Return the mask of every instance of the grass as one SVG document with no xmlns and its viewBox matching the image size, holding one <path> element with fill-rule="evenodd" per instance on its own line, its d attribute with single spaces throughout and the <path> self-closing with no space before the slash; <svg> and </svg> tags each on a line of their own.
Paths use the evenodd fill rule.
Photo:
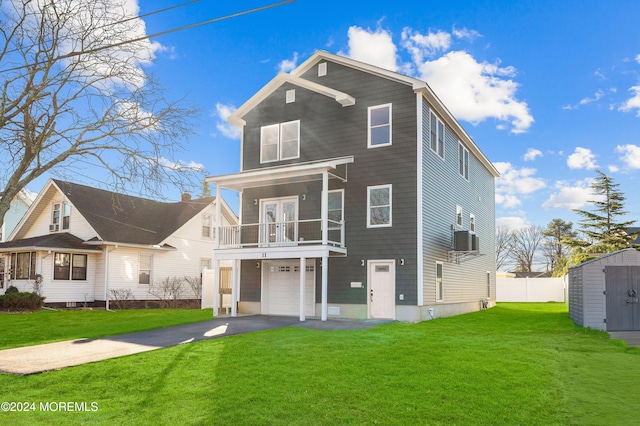
<svg viewBox="0 0 640 426">
<path fill-rule="evenodd" d="M 5 424 L 96 423 L 135 424 L 297 425 L 426 424 L 584 425 L 589 424 L 610 425 L 637 424 L 640 395 L 640 351 L 613 340 L 605 333 L 575 327 L 569 319 L 565 304 L 500 304 L 495 309 L 415 324 L 395 323 L 357 331 L 321 331 L 294 327 L 216 339 L 26 377 L 0 376 L 0 386 L 4 401 L 47 402 L 63 401 L 97 403 L 98 412 L 58 412 L 45 411 L 0 413 Z"/>
<path fill-rule="evenodd" d="M 0 349 L 32 345 L 81 338 L 94 338 L 183 324 L 212 319 L 212 311 L 195 309 L 150 309 L 146 310 L 120 310 L 112 312 L 101 310 L 61 310 L 57 311 L 43 310 L 34 312 L 14 314 L 10 313 L 0 313 L 0 324 L 2 328 L 0 332 Z"/>
</svg>

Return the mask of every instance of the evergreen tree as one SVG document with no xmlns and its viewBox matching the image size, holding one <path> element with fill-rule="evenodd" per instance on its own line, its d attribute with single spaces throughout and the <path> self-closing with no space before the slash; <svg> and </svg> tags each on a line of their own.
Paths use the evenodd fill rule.
<svg viewBox="0 0 640 426">
<path fill-rule="evenodd" d="M 552 271 L 554 276 L 563 276 L 562 270 L 566 262 L 566 258 L 568 254 L 568 248 L 563 244 L 563 240 L 567 238 L 575 238 L 577 234 L 573 230 L 573 223 L 557 218 L 550 222 L 542 233 L 545 238 L 543 245 L 544 256 L 548 261 L 548 269 Z"/>
<path fill-rule="evenodd" d="M 591 186 L 598 199 L 589 201 L 594 207 L 593 211 L 576 209 L 572 210 L 584 218 L 580 222 L 580 230 L 584 238 L 571 237 L 563 239 L 564 243 L 578 249 L 578 251 L 588 254 L 595 253 L 608 253 L 629 247 L 631 242 L 636 238 L 636 234 L 629 234 L 628 229 L 636 221 L 619 221 L 626 213 L 623 205 L 625 198 L 623 193 L 618 190 L 618 185 L 612 179 L 597 169 L 597 176 Z"/>
</svg>

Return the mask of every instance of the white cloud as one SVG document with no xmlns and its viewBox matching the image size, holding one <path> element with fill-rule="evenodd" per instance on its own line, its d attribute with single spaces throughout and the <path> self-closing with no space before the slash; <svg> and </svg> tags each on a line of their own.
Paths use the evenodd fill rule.
<svg viewBox="0 0 640 426">
<path fill-rule="evenodd" d="M 435 60 L 425 62 L 419 66 L 420 77 L 429 83 L 429 84 L 457 118 L 477 124 L 491 117 L 503 122 L 510 122 L 512 133 L 522 133 L 528 130 L 534 121 L 526 103 L 517 100 L 515 95 L 519 84 L 508 78 L 515 76 L 515 69 L 511 67 L 501 67 L 497 64 L 492 64 L 485 62 L 479 62 L 465 51 L 452 51 Z"/>
<path fill-rule="evenodd" d="M 392 39 L 391 33 L 378 27 L 375 31 L 366 30 L 357 26 L 351 26 L 348 31 L 348 52 L 342 54 L 363 62 L 394 71 L 398 70 L 397 48 Z"/>
<path fill-rule="evenodd" d="M 217 103 L 216 106 L 216 110 L 214 114 L 211 114 L 218 118 L 216 125 L 217 130 L 224 136 L 231 139 L 239 140 L 241 136 L 241 129 L 231 124 L 226 121 L 229 115 L 237 109 L 234 106 Z"/>
<path fill-rule="evenodd" d="M 524 158 L 525 161 L 533 161 L 538 157 L 544 156 L 543 155 L 542 151 L 533 148 L 529 148 L 523 158 Z"/>
<path fill-rule="evenodd" d="M 608 169 L 610 173 L 615 173 L 619 172 L 620 168 L 618 166 L 614 165 L 610 165 L 609 164 Z"/>
<path fill-rule="evenodd" d="M 402 46 L 409 51 L 413 59 L 414 63 L 419 64 L 423 62 L 425 57 L 432 57 L 438 52 L 448 50 L 451 44 L 451 35 L 448 33 L 440 30 L 436 32 L 430 32 L 426 35 L 415 32 L 409 28 L 403 29 L 401 37 L 402 41 Z"/>
<path fill-rule="evenodd" d="M 640 54 L 638 54 L 635 58 L 636 62 L 638 62 L 640 65 Z"/>
<path fill-rule="evenodd" d="M 496 204 L 503 206 L 505 208 L 513 208 L 521 204 L 520 196 L 526 196 L 546 187 L 545 182 L 541 179 L 534 176 L 538 171 L 533 168 L 516 168 L 511 163 L 505 162 L 498 162 L 493 164 L 502 175 L 496 181 Z"/>
<path fill-rule="evenodd" d="M 621 154 L 620 159 L 622 161 L 626 164 L 626 166 L 632 169 L 640 169 L 640 147 L 636 145 L 630 144 L 620 145 L 616 146 L 615 152 Z"/>
<path fill-rule="evenodd" d="M 640 117 L 640 85 L 632 86 L 629 90 L 634 95 L 623 104 L 617 109 L 624 112 L 628 112 L 634 109 L 637 109 L 636 116 Z"/>
<path fill-rule="evenodd" d="M 596 199 L 590 186 L 593 179 L 589 178 L 572 185 L 564 181 L 560 181 L 555 184 L 557 191 L 548 198 L 541 206 L 545 209 L 577 209 L 583 207 L 590 200 Z"/>
<path fill-rule="evenodd" d="M 178 162 L 174 162 L 164 157 L 160 157 L 157 162 L 162 166 L 171 170 L 176 170 L 176 171 L 185 169 L 198 172 L 204 170 L 204 165 L 193 161 L 189 162 L 181 161 L 183 160 L 178 160 Z"/>
<path fill-rule="evenodd" d="M 468 28 L 457 29 L 454 27 L 452 31 L 452 33 L 456 38 L 461 39 L 466 39 L 472 42 L 477 38 L 482 37 L 482 36 L 478 31 L 474 30 L 466 29 Z"/>
<path fill-rule="evenodd" d="M 595 156 L 590 149 L 585 148 L 581 147 L 576 147 L 574 153 L 569 156 L 567 160 L 567 165 L 572 169 L 593 169 L 597 168 L 595 160 Z"/>
<path fill-rule="evenodd" d="M 599 90 L 595 93 L 593 98 L 586 97 L 581 100 L 580 99 L 579 105 L 585 105 L 594 102 L 598 101 L 600 99 L 604 96 L 604 92 L 601 90 Z"/>
<path fill-rule="evenodd" d="M 509 231 L 522 228 L 526 227 L 530 225 L 526 218 L 522 217 L 514 216 L 508 217 L 502 217 L 496 218 L 496 229 L 499 229 L 501 227 L 506 227 Z"/>
<path fill-rule="evenodd" d="M 283 72 L 287 73 L 294 69 L 297 65 L 297 64 L 299 57 L 298 52 L 294 52 L 293 57 L 292 59 L 288 59 L 284 60 L 279 63 L 278 68 L 279 72 Z"/>
</svg>

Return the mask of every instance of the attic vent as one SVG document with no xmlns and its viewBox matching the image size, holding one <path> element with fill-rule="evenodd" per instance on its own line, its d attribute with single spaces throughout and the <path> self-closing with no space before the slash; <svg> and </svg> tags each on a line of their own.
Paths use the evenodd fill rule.
<svg viewBox="0 0 640 426">
<path fill-rule="evenodd" d="M 286 103 L 294 103 L 295 101 L 295 89 L 291 89 L 286 91 Z"/>
<path fill-rule="evenodd" d="M 318 64 L 318 77 L 322 77 L 327 75 L 327 63 L 325 62 L 323 62 Z"/>
</svg>

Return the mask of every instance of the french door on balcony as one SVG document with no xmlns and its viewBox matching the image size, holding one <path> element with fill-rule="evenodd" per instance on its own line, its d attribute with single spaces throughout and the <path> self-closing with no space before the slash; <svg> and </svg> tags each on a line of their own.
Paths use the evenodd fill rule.
<svg viewBox="0 0 640 426">
<path fill-rule="evenodd" d="M 260 211 L 261 222 L 260 231 L 260 243 L 264 245 L 281 245 L 294 244 L 297 240 L 298 197 L 288 197 L 284 198 L 268 199 L 261 200 Z"/>
</svg>

